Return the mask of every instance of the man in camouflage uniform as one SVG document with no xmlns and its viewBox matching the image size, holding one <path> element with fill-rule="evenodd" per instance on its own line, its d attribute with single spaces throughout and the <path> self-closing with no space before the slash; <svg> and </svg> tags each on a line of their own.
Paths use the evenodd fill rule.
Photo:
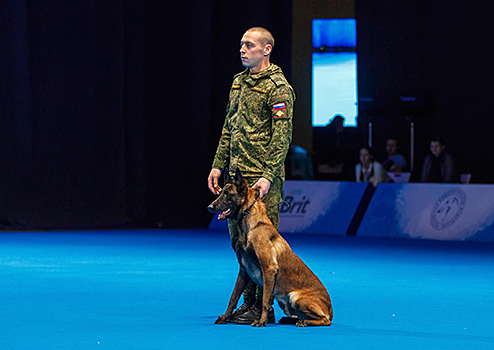
<svg viewBox="0 0 494 350">
<path fill-rule="evenodd" d="M 222 170 L 227 163 L 232 176 L 237 168 L 241 171 L 249 186 L 260 189 L 260 196 L 266 205 L 268 217 L 278 229 L 280 206 L 285 175 L 284 163 L 292 137 L 292 116 L 295 97 L 293 89 L 287 81 L 279 67 L 270 63 L 270 55 L 275 42 L 270 32 L 263 28 L 256 27 L 248 30 L 242 37 L 240 51 L 242 63 L 248 69 L 234 76 L 230 92 L 227 113 L 220 140 L 208 180 L 208 188 L 217 195 L 221 189 L 217 183 Z M 231 319 L 233 323 L 250 324 L 261 317 L 262 290 L 252 282 L 244 290 L 244 304 L 236 310 Z M 239 233 L 236 220 L 229 219 L 228 225 L 233 248 L 235 251 Z M 269 323 L 275 323 L 274 313 L 271 309 L 268 318 Z"/>
</svg>

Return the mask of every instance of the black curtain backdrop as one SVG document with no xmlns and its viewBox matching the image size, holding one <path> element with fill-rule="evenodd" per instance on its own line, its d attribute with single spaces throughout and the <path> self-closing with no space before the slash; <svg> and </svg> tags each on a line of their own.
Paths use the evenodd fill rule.
<svg viewBox="0 0 494 350">
<path fill-rule="evenodd" d="M 0 228 L 6 230 L 145 227 L 194 228 L 207 226 L 211 217 L 205 208 L 214 197 L 207 188 L 207 179 L 223 121 L 232 76 L 242 70 L 238 53 L 240 37 L 251 26 L 264 26 L 272 31 L 276 40 L 272 61 L 282 67 L 289 78 L 291 62 L 291 1 L 259 1 L 255 2 L 188 0 L 179 2 L 98 0 L 71 1 L 57 0 L 2 0 L 0 8 Z"/>
<path fill-rule="evenodd" d="M 377 114 L 373 121 L 373 144 L 376 158 L 381 161 L 386 160 L 385 145 L 388 136 L 398 136 L 402 142 L 402 151 L 408 158 L 410 149 L 410 123 L 406 116 L 414 116 L 415 164 L 412 180 L 419 181 L 424 158 L 430 153 L 430 140 L 439 134 L 446 140 L 448 152 L 455 156 L 460 172 L 472 174 L 472 182 L 493 184 L 494 180 L 494 163 L 486 160 L 486 156 L 494 150 L 492 101 L 494 96 L 494 68 L 490 54 L 494 8 L 479 2 L 467 2 L 459 0 L 438 1 L 412 0 L 389 2 L 373 0 L 356 0 L 356 11 L 358 42 L 358 82 L 359 96 L 382 98 L 384 105 L 383 112 Z M 425 98 L 424 108 L 405 112 L 400 109 L 400 96 L 421 96 Z M 359 121 L 366 132 L 367 123 L 361 114 Z"/>
</svg>

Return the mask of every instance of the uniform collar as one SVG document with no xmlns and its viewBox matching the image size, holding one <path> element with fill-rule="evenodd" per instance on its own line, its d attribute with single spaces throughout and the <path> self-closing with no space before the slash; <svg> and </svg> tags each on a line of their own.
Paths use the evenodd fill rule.
<svg viewBox="0 0 494 350">
<path fill-rule="evenodd" d="M 270 76 L 272 73 L 279 69 L 275 64 L 271 63 L 269 67 L 260 72 L 253 74 L 251 74 L 249 69 L 248 68 L 244 71 L 243 76 L 244 74 L 244 81 L 250 85 L 253 86 L 256 84 L 257 80 Z"/>
</svg>

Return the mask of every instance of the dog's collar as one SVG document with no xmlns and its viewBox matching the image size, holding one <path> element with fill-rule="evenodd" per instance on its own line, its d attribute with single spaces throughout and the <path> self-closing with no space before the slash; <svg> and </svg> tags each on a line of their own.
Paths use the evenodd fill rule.
<svg viewBox="0 0 494 350">
<path fill-rule="evenodd" d="M 242 216 L 245 216 L 249 214 L 250 212 L 250 211 L 254 205 L 255 204 L 255 200 L 252 205 L 246 210 L 242 213 Z"/>
<path fill-rule="evenodd" d="M 242 217 L 249 215 L 250 211 L 255 204 L 260 194 L 259 188 L 258 190 L 256 187 L 255 192 L 255 198 L 252 204 L 244 211 L 239 211 L 238 218 L 239 221 Z"/>
</svg>

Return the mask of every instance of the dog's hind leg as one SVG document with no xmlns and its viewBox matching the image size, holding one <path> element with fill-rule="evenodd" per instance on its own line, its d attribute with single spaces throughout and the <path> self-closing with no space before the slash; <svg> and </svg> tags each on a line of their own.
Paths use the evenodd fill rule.
<svg viewBox="0 0 494 350">
<path fill-rule="evenodd" d="M 240 267 L 240 269 L 236 282 L 235 286 L 233 291 L 226 311 L 224 315 L 219 316 L 219 317 L 215 322 L 215 324 L 226 324 L 228 319 L 231 315 L 233 311 L 236 307 L 242 293 L 245 288 L 250 280 L 250 278 L 243 267 Z"/>
<path fill-rule="evenodd" d="M 327 318 L 320 318 L 322 319 L 312 320 L 299 320 L 296 324 L 297 327 L 319 326 L 330 326 L 332 322 Z"/>
<path fill-rule="evenodd" d="M 300 298 L 292 304 L 298 311 L 298 314 L 300 319 L 295 325 L 299 327 L 316 326 L 330 326 L 332 318 L 332 308 L 331 304 L 327 305 L 323 303 L 317 298 L 306 297 L 304 298 Z"/>
</svg>

